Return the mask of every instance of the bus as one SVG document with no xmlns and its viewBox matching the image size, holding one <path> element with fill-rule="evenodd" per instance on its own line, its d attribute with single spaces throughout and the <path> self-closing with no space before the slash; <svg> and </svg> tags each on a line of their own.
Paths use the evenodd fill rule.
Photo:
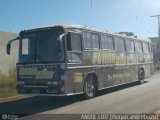
<svg viewBox="0 0 160 120">
<path fill-rule="evenodd" d="M 151 40 L 147 38 L 130 37 L 128 36 L 95 29 L 84 26 L 78 25 L 74 25 L 61 24 L 57 25 L 51 25 L 33 29 L 24 30 L 19 33 L 19 37 L 9 41 L 6 47 L 7 54 L 10 54 L 11 47 L 11 43 L 18 40 L 19 42 L 19 46 L 18 61 L 16 65 L 17 77 L 17 92 L 20 94 L 50 96 L 65 96 L 79 94 L 83 94 L 87 99 L 92 98 L 96 95 L 97 91 L 103 89 L 133 82 L 143 83 L 145 78 L 150 77 L 153 73 L 154 69 L 153 58 L 153 52 L 152 47 Z"/>
</svg>

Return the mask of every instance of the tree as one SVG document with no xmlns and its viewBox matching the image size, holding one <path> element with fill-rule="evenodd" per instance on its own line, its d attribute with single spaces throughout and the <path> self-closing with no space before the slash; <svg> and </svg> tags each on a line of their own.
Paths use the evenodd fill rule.
<svg viewBox="0 0 160 120">
<path fill-rule="evenodd" d="M 130 32 L 119 32 L 119 34 L 124 34 L 128 36 L 134 36 L 134 33 Z"/>
</svg>

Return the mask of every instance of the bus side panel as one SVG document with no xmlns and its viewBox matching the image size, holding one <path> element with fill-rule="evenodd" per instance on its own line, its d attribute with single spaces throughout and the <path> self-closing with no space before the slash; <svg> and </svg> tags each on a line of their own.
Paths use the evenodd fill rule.
<svg viewBox="0 0 160 120">
<path fill-rule="evenodd" d="M 118 82 L 113 82 L 113 85 L 115 85 L 127 83 L 132 82 L 138 80 L 138 65 L 126 65 L 122 66 L 118 66 L 114 68 L 114 72 L 113 79 L 114 80 Z"/>
<path fill-rule="evenodd" d="M 78 68 L 82 66 L 77 66 L 77 68 L 67 70 L 66 73 L 65 89 L 65 93 L 67 94 L 68 93 L 79 93 L 83 92 L 84 82 L 85 79 L 88 73 L 92 71 L 92 68 Z"/>
<path fill-rule="evenodd" d="M 99 89 L 106 88 L 104 87 L 109 87 L 125 83 L 134 82 L 132 81 L 138 80 L 138 65 L 127 65 L 123 66 L 115 66 L 114 68 L 112 67 L 108 67 L 102 68 L 102 76 L 100 81 L 99 79 L 99 85 L 100 83 Z"/>
<path fill-rule="evenodd" d="M 151 75 L 155 74 L 154 73 L 154 64 L 152 63 L 151 62 L 150 67 Z"/>
<path fill-rule="evenodd" d="M 128 82 L 131 82 L 137 80 L 138 82 L 138 65 L 130 65 L 129 69 L 130 79 Z"/>
<path fill-rule="evenodd" d="M 99 86 L 99 90 L 100 89 L 111 86 L 112 85 L 113 77 L 113 68 L 114 67 L 111 66 L 107 67 L 101 68 L 101 72 L 102 71 L 100 75 L 101 75 L 101 80 L 98 81 L 101 86 Z"/>
<path fill-rule="evenodd" d="M 73 73 L 74 75 L 74 85 L 75 93 L 78 93 L 83 92 L 84 84 L 85 81 L 87 76 L 88 75 L 91 70 L 92 72 L 92 68 L 82 68 L 80 69 L 75 69 Z"/>
<path fill-rule="evenodd" d="M 153 75 L 154 69 L 154 64 L 152 63 L 147 64 L 149 63 L 144 64 L 146 63 L 143 64 L 139 66 L 139 68 L 143 68 L 144 69 L 145 77 L 146 78 L 147 78 Z"/>
<path fill-rule="evenodd" d="M 64 74 L 65 78 L 64 85 L 65 83 L 64 87 L 65 86 L 64 90 L 65 88 L 65 94 L 75 93 L 74 92 L 74 81 L 73 70 L 66 70 L 65 75 Z"/>
</svg>

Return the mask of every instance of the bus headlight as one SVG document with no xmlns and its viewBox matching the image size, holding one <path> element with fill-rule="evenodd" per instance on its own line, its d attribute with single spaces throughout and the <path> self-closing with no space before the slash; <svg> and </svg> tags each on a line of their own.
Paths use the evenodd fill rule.
<svg viewBox="0 0 160 120">
<path fill-rule="evenodd" d="M 60 67 L 62 70 L 66 69 L 66 65 L 65 64 L 61 64 Z"/>
<path fill-rule="evenodd" d="M 62 92 L 66 91 L 64 89 L 64 87 L 63 85 L 60 89 L 61 93 Z"/>
<path fill-rule="evenodd" d="M 20 85 L 24 85 L 26 83 L 23 81 L 17 81 L 17 84 Z"/>
<path fill-rule="evenodd" d="M 56 81 L 48 81 L 47 84 L 48 86 L 57 85 L 59 83 Z"/>
<path fill-rule="evenodd" d="M 65 75 L 61 75 L 60 77 L 61 78 L 59 79 L 64 81 L 65 79 Z"/>
</svg>

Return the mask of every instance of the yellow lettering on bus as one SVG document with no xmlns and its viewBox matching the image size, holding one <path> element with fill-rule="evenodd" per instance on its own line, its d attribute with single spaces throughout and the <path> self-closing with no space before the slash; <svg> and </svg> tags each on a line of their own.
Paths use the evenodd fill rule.
<svg viewBox="0 0 160 120">
<path fill-rule="evenodd" d="M 74 82 L 77 83 L 82 83 L 83 77 L 82 73 L 78 72 L 74 73 Z"/>
</svg>

